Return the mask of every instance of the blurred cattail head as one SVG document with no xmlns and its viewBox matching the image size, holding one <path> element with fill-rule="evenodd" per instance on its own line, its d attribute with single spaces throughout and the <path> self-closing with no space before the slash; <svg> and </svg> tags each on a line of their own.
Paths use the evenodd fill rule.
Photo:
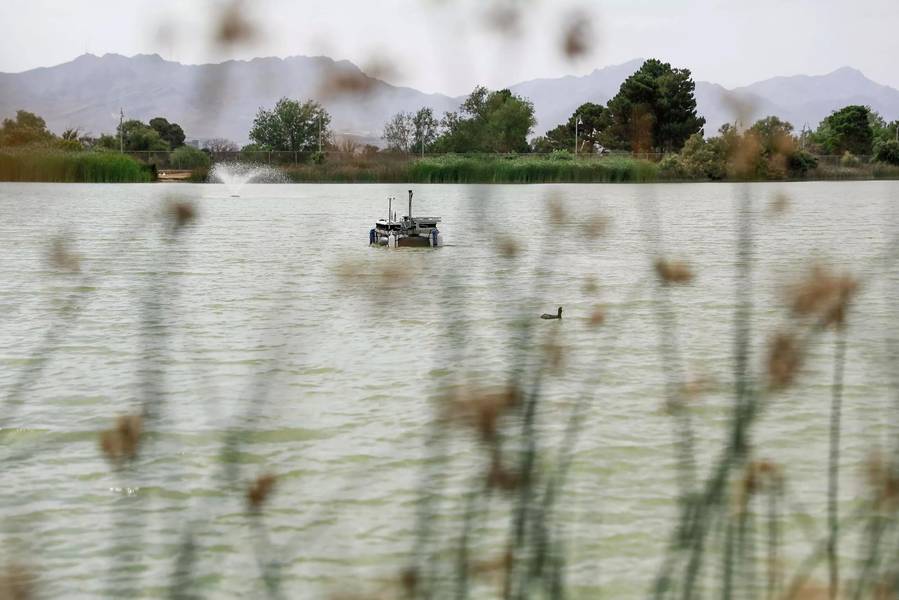
<svg viewBox="0 0 899 600">
<path fill-rule="evenodd" d="M 555 226 L 565 225 L 567 219 L 567 212 L 565 209 L 562 199 L 556 195 L 552 195 L 549 199 L 548 207 L 550 219 L 550 223 Z"/>
<path fill-rule="evenodd" d="M 344 96 L 350 96 L 363 97 L 373 92 L 380 79 L 395 77 L 396 73 L 392 65 L 385 60 L 379 58 L 365 65 L 364 71 L 352 66 L 339 64 L 329 69 L 319 85 L 318 96 L 324 99 L 338 98 Z"/>
<path fill-rule="evenodd" d="M 584 294 L 593 294 L 597 293 L 599 289 L 599 285 L 597 277 L 593 275 L 589 275 L 584 279 L 583 290 Z"/>
<path fill-rule="evenodd" d="M 176 232 L 185 227 L 194 221 L 196 217 L 196 207 L 189 201 L 180 200 L 178 201 L 170 201 L 167 206 L 167 215 L 171 225 L 172 230 Z"/>
<path fill-rule="evenodd" d="M 461 387 L 450 392 L 443 402 L 443 417 L 446 422 L 464 425 L 475 430 L 482 442 L 493 443 L 497 438 L 500 418 L 509 410 L 519 405 L 521 401 L 521 392 L 517 387 L 510 385 L 504 389 L 496 390 L 479 390 Z"/>
<path fill-rule="evenodd" d="M 833 597 L 828 586 L 812 582 L 806 582 L 797 590 L 793 594 L 789 596 L 789 600 L 832 600 Z"/>
<path fill-rule="evenodd" d="M 117 463 L 134 458 L 137 454 L 142 433 L 143 420 L 140 415 L 124 415 L 117 418 L 114 428 L 101 432 L 100 439 L 100 445 L 103 452 L 109 460 Z"/>
<path fill-rule="evenodd" d="M 419 585 L 419 577 L 418 570 L 414 567 L 409 567 L 402 570 L 399 577 L 399 581 L 400 587 L 405 597 L 413 598 L 416 597 Z"/>
<path fill-rule="evenodd" d="M 267 473 L 259 476 L 249 487 L 247 491 L 247 502 L 251 510 L 259 510 L 265 502 L 271 493 L 276 483 L 277 479 L 275 475 Z"/>
<path fill-rule="evenodd" d="M 498 255 L 504 258 L 515 258 L 521 250 L 521 247 L 514 237 L 507 235 L 500 235 L 496 241 L 496 250 Z"/>
<path fill-rule="evenodd" d="M 782 332 L 773 336 L 769 342 L 767 365 L 768 382 L 771 389 L 781 389 L 790 385 L 794 380 L 802 363 L 802 354 L 800 345 L 794 334 Z"/>
<path fill-rule="evenodd" d="M 654 264 L 655 270 L 661 281 L 666 284 L 686 284 L 693 280 L 693 273 L 688 264 L 682 261 L 668 260 L 659 258 Z"/>
<path fill-rule="evenodd" d="M 522 481 L 520 474 L 514 472 L 504 465 L 498 452 L 494 452 L 487 474 L 486 481 L 488 488 L 503 492 L 511 492 L 519 488 Z"/>
<path fill-rule="evenodd" d="M 35 590 L 35 576 L 28 568 L 21 564 L 15 563 L 11 563 L 4 568 L 0 574 L 0 600 L 30 600 L 37 597 Z"/>
<path fill-rule="evenodd" d="M 593 44 L 593 39 L 594 35 L 591 21 L 587 15 L 579 11 L 570 15 L 567 22 L 563 28 L 561 43 L 562 52 L 569 59 L 574 60 L 585 56 L 591 51 Z"/>
<path fill-rule="evenodd" d="M 772 461 L 763 459 L 750 462 L 745 468 L 742 476 L 738 481 L 734 500 L 737 512 L 745 512 L 753 496 L 760 493 L 777 493 L 783 488 L 784 476 L 781 467 Z"/>
<path fill-rule="evenodd" d="M 586 220 L 583 226 L 583 231 L 586 238 L 590 240 L 598 239 L 606 233 L 609 227 L 610 219 L 602 214 L 595 214 Z"/>
<path fill-rule="evenodd" d="M 558 336 L 555 329 L 542 346 L 542 350 L 546 365 L 551 371 L 558 372 L 563 366 L 565 355 L 565 349 L 559 341 Z"/>
<path fill-rule="evenodd" d="M 505 36 L 512 38 L 518 37 L 521 33 L 521 12 L 517 2 L 513 1 L 498 2 L 486 3 L 489 4 L 483 16 L 483 24 L 490 30 Z"/>
<path fill-rule="evenodd" d="M 807 275 L 798 283 L 793 286 L 790 291 L 790 302 L 792 313 L 798 317 L 811 317 L 816 319 L 821 325 L 839 327 L 844 325 L 846 312 L 849 304 L 859 287 L 858 282 L 851 276 L 847 274 L 838 275 L 820 265 L 815 265 Z"/>
<path fill-rule="evenodd" d="M 48 263 L 54 268 L 74 273 L 80 272 L 80 256 L 73 250 L 71 242 L 67 237 L 61 236 L 57 236 L 52 239 L 47 257 Z"/>
<path fill-rule="evenodd" d="M 217 24 L 214 39 L 220 46 L 231 46 L 249 43 L 255 40 L 257 34 L 256 29 L 247 17 L 243 0 L 233 0 L 225 7 Z"/>
<path fill-rule="evenodd" d="M 606 315 L 604 307 L 600 305 L 596 305 L 591 313 L 589 322 L 592 327 L 598 327 L 604 323 L 606 318 Z"/>
<path fill-rule="evenodd" d="M 868 485 L 878 506 L 893 510 L 899 506 L 899 473 L 894 465 L 877 452 L 868 458 L 866 465 Z"/>
<path fill-rule="evenodd" d="M 735 177 L 743 179 L 749 179 L 755 176 L 763 150 L 762 145 L 758 137 L 754 132 L 748 131 L 737 139 L 735 147 L 731 149 L 731 154 L 729 160 L 729 170 Z"/>
<path fill-rule="evenodd" d="M 768 206 L 768 211 L 770 215 L 775 216 L 783 215 L 789 209 L 790 203 L 790 198 L 785 192 L 777 192 L 772 198 Z"/>
</svg>

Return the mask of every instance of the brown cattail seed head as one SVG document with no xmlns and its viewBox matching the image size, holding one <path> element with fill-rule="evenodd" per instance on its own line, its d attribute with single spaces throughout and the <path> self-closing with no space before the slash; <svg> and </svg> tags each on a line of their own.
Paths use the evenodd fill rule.
<svg viewBox="0 0 899 600">
<path fill-rule="evenodd" d="M 609 219 L 600 213 L 589 218 L 584 224 L 583 229 L 585 237 L 591 240 L 595 240 L 605 234 L 609 226 Z"/>
<path fill-rule="evenodd" d="M 521 484 L 521 477 L 518 473 L 514 473 L 504 466 L 498 454 L 494 454 L 487 474 L 486 481 L 488 487 L 497 490 L 504 492 L 510 492 L 518 489 Z"/>
<path fill-rule="evenodd" d="M 168 208 L 169 215 L 172 224 L 173 230 L 177 231 L 191 223 L 196 217 L 196 209 L 192 203 L 184 201 L 177 201 L 171 203 Z"/>
<path fill-rule="evenodd" d="M 249 488 L 247 492 L 247 498 L 250 508 L 257 511 L 265 502 L 275 486 L 277 480 L 275 475 L 267 473 L 258 477 Z"/>
<path fill-rule="evenodd" d="M 836 275 L 823 266 L 816 265 L 806 277 L 791 290 L 790 302 L 792 311 L 795 316 L 816 318 L 824 326 L 833 326 L 838 328 L 844 326 L 846 310 L 852 298 L 858 290 L 858 282 L 848 274 Z"/>
<path fill-rule="evenodd" d="M 80 257 L 72 250 L 70 242 L 64 237 L 58 236 L 52 240 L 48 255 L 48 261 L 54 268 L 71 272 L 76 273 L 80 271 Z"/>
<path fill-rule="evenodd" d="M 508 258 L 514 258 L 520 253 L 520 246 L 512 236 L 504 235 L 497 240 L 496 246 L 497 252 L 501 257 Z"/>
<path fill-rule="evenodd" d="M 466 425 L 478 432 L 481 441 L 492 444 L 497 438 L 500 417 L 507 411 L 520 404 L 521 400 L 521 392 L 516 386 L 510 386 L 498 391 L 492 391 L 478 390 L 467 392 L 463 389 L 456 390 L 447 398 L 445 408 L 445 417 L 447 421 Z"/>
<path fill-rule="evenodd" d="M 892 511 L 899 505 L 899 473 L 895 467 L 880 454 L 874 454 L 867 460 L 867 469 L 868 483 L 874 495 L 877 504 Z"/>
<path fill-rule="evenodd" d="M 690 268 L 685 262 L 679 261 L 671 261 L 663 259 L 658 259 L 655 263 L 655 269 L 658 276 L 664 283 L 671 284 L 686 284 L 693 280 L 693 274 Z"/>
<path fill-rule="evenodd" d="M 591 24 L 588 17 L 579 12 L 571 15 L 568 23 L 563 32 L 562 47 L 564 54 L 570 59 L 580 58 L 589 52 L 591 47 L 592 29 Z"/>
<path fill-rule="evenodd" d="M 418 587 L 419 578 L 418 571 L 415 567 L 409 567 L 402 570 L 400 574 L 400 584 L 403 591 L 408 597 L 415 597 Z"/>
<path fill-rule="evenodd" d="M 35 578 L 34 574 L 25 566 L 17 563 L 13 563 L 6 566 L 0 574 L 0 600 L 29 600 L 36 597 L 36 593 L 34 588 Z"/>
<path fill-rule="evenodd" d="M 771 339 L 769 346 L 767 370 L 768 374 L 769 386 L 773 389 L 781 389 L 788 386 L 793 382 L 802 363 L 802 356 L 799 344 L 794 335 L 789 333 L 778 333 Z"/>
<path fill-rule="evenodd" d="M 101 448 L 109 460 L 116 462 L 133 459 L 137 455 L 142 431 L 142 417 L 138 415 L 124 415 L 117 418 L 115 428 L 101 432 L 100 440 Z"/>
<path fill-rule="evenodd" d="M 593 327 L 597 327 L 601 325 L 605 322 L 605 309 L 601 306 L 596 306 L 593 310 L 590 317 L 590 325 Z"/>
<path fill-rule="evenodd" d="M 782 215 L 788 210 L 790 203 L 789 196 L 783 192 L 777 192 L 772 199 L 769 205 L 768 210 L 771 215 L 776 216 Z"/>
</svg>

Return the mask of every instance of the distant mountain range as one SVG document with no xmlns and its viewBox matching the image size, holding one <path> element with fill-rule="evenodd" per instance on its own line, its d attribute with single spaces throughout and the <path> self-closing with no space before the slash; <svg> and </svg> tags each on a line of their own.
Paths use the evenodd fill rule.
<svg viewBox="0 0 899 600">
<path fill-rule="evenodd" d="M 121 106 L 127 117 L 146 120 L 159 115 L 181 124 L 191 139 L 223 137 L 243 144 L 258 108 L 272 106 L 279 97 L 320 99 L 332 116 L 332 127 L 336 132 L 376 143 L 388 118 L 398 111 L 413 111 L 428 105 L 439 115 L 457 108 L 463 99 L 392 85 L 366 74 L 352 63 L 323 57 L 260 58 L 203 65 L 185 65 L 153 55 L 122 56 L 110 53 L 101 57 L 86 54 L 64 64 L 17 73 L 0 73 L 0 117 L 12 116 L 17 109 L 27 109 L 44 117 L 52 130 L 59 132 L 70 126 L 95 134 L 115 131 Z M 696 82 L 697 111 L 707 119 L 705 131 L 713 134 L 723 123 L 734 121 L 733 100 L 749 109 L 751 119 L 773 114 L 792 122 L 798 131 L 806 124 L 813 128 L 830 112 L 848 104 L 867 104 L 889 120 L 899 119 L 899 90 L 873 82 L 856 69 L 845 67 L 825 75 L 776 77 L 731 90 L 710 82 Z M 597 69 L 587 75 L 534 80 L 511 85 L 510 90 L 534 101 L 538 124 L 534 133 L 539 134 L 566 120 L 582 102 L 604 103 L 616 94 L 620 84 L 644 62 L 641 58 L 624 64 Z"/>
</svg>

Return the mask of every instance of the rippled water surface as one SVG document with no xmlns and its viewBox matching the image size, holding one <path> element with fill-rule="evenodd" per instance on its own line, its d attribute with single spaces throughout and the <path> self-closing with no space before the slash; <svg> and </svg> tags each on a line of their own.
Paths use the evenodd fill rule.
<svg viewBox="0 0 899 600">
<path fill-rule="evenodd" d="M 554 334 L 565 360 L 545 377 L 539 416 L 543 470 L 551 470 L 568 415 L 579 398 L 589 398 L 560 510 L 569 582 L 578 597 L 644 597 L 661 562 L 675 520 L 677 483 L 674 426 L 664 407 L 652 265 L 653 252 L 691 262 L 696 281 L 671 292 L 685 379 L 705 382 L 706 392 L 691 405 L 701 466 L 707 466 L 722 443 L 732 398 L 737 206 L 749 194 L 753 229 L 753 370 L 762 368 L 761 350 L 769 334 L 786 320 L 783 288 L 816 259 L 847 268 L 864 280 L 848 334 L 840 509 L 851 510 L 862 491 L 862 462 L 890 434 L 887 342 L 896 279 L 884 270 L 899 184 L 890 182 L 727 185 L 416 186 L 414 213 L 440 215 L 446 246 L 434 250 L 369 248 L 368 231 L 394 195 L 404 213 L 403 186 L 273 185 L 222 186 L 0 184 L 0 393 L 7 401 L 3 422 L 2 551 L 36 568 L 45 597 L 119 595 L 136 586 L 144 596 L 165 596 L 176 577 L 176 556 L 188 530 L 194 534 L 193 576 L 207 595 L 263 595 L 258 559 L 276 557 L 288 597 L 320 598 L 336 592 L 384 589 L 412 554 L 436 399 L 447 386 L 463 382 L 503 384 L 524 355 L 531 365 Z M 784 465 L 791 492 L 784 525 L 788 566 L 809 552 L 823 530 L 832 349 L 829 333 L 814 346 L 797 389 L 776 398 L 756 427 L 756 453 Z M 449 436 L 444 486 L 432 525 L 449 550 L 458 537 L 465 495 L 480 471 L 483 451 L 465 434 Z M 135 412 L 148 394 L 162 398 L 156 422 L 133 469 L 114 471 L 99 450 L 98 435 L 117 415 Z M 262 546 L 240 487 L 265 471 L 280 475 L 264 516 L 270 543 Z M 503 554 L 510 502 L 495 496 L 476 546 L 484 558 Z M 173 196 L 194 201 L 199 215 L 192 225 L 173 236 L 158 213 Z M 56 238 L 80 256 L 81 273 L 66 273 L 46 260 Z M 497 252 L 497 238 L 518 240 L 521 253 L 512 259 Z M 240 427 L 238 454 L 222 462 L 224 440 Z M 603 237 L 586 235 L 597 214 L 610 219 Z M 783 215 L 768 210 L 779 191 L 791 199 Z M 597 303 L 605 307 L 605 324 L 591 328 L 590 316 Z M 564 305 L 561 323 L 535 318 Z M 519 337 L 521 321 L 531 323 L 533 336 Z"/>
</svg>

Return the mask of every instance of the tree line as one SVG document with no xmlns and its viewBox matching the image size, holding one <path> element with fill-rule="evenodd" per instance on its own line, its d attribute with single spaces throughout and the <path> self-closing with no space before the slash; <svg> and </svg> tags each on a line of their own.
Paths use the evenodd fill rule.
<svg viewBox="0 0 899 600">
<path fill-rule="evenodd" d="M 17 110 L 15 118 L 5 118 L 0 126 L 0 148 L 12 148 L 25 147 L 66 151 L 81 151 L 85 150 L 139 152 L 172 152 L 171 162 L 175 167 L 190 168 L 209 165 L 211 161 L 208 154 L 185 144 L 185 134 L 181 126 L 162 117 L 155 117 L 147 123 L 134 119 L 125 120 L 118 125 L 115 134 L 103 134 L 97 137 L 82 133 L 78 128 L 67 128 L 59 136 L 49 130 L 43 118 L 26 110 Z"/>
<path fill-rule="evenodd" d="M 869 155 L 882 162 L 899 165 L 899 121 L 888 123 L 869 107 L 852 105 L 833 112 L 812 131 L 795 132 L 793 125 L 775 116 L 767 116 L 744 128 L 735 123 L 723 126 L 713 137 L 704 134 L 705 119 L 698 114 L 691 72 L 651 58 L 623 82 L 615 96 L 604 104 L 589 101 L 580 105 L 565 122 L 530 140 L 536 123 L 533 102 L 506 89 L 492 91 L 478 85 L 456 111 L 451 111 L 438 118 L 430 108 L 396 113 L 384 126 L 382 136 L 388 152 L 423 154 L 428 153 L 591 153 L 615 150 L 665 155 L 663 167 L 686 176 L 724 177 L 735 152 L 753 148 L 754 172 L 757 176 L 802 175 L 816 165 L 815 155 L 840 154 L 848 166 L 859 155 Z M 185 133 L 179 125 L 159 116 L 146 123 L 132 119 L 119 124 L 115 135 L 84 136 L 77 130 L 67 130 L 59 137 L 48 131 L 42 117 L 20 110 L 14 119 L 5 119 L 0 128 L 0 146 L 48 144 L 65 149 L 88 149 L 138 151 L 173 151 L 187 168 L 209 164 L 209 152 L 235 152 L 239 148 L 232 142 L 220 139 L 207 141 L 207 154 L 184 145 Z M 302 153 L 316 161 L 323 160 L 325 150 L 359 151 L 359 147 L 351 143 L 338 144 L 331 128 L 331 114 L 317 101 L 282 98 L 271 108 L 259 108 L 248 134 L 250 141 L 241 151 L 284 151 Z M 381 150 L 368 144 L 360 149 L 367 154 Z"/>
</svg>

